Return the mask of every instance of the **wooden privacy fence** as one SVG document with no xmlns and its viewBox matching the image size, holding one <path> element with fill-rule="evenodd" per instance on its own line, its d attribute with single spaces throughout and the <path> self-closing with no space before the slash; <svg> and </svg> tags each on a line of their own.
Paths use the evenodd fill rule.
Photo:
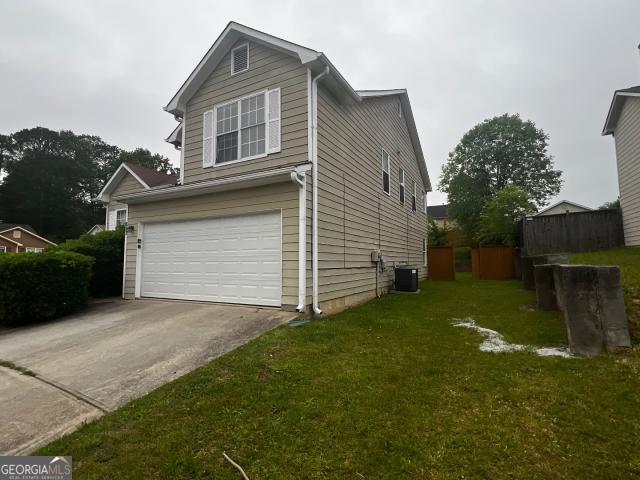
<svg viewBox="0 0 640 480">
<path fill-rule="evenodd" d="M 428 259 L 427 265 L 428 271 L 428 277 L 434 279 L 455 280 L 455 269 L 454 248 L 451 246 L 430 246 L 427 251 Z"/>
<path fill-rule="evenodd" d="M 480 246 L 482 247 L 472 249 L 472 278 L 480 280 L 506 280 L 515 278 L 514 255 L 514 248 L 510 246 Z"/>
<path fill-rule="evenodd" d="M 520 238 L 520 245 L 523 250 L 523 255 L 531 255 L 566 252 L 581 252 L 607 249 L 624 245 L 624 236 L 620 209 L 611 209 L 553 215 L 545 215 L 526 218 L 521 221 Z"/>
</svg>

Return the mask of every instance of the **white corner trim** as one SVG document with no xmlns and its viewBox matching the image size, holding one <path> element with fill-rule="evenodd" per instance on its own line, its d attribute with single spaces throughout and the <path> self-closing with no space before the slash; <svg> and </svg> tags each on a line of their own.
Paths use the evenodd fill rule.
<svg viewBox="0 0 640 480">
<path fill-rule="evenodd" d="M 137 228 L 136 257 L 135 287 L 135 291 L 134 295 L 136 299 L 141 297 L 142 265 L 142 250 L 144 247 L 143 232 L 144 234 L 144 223 L 138 223 Z"/>
<path fill-rule="evenodd" d="M 180 175 L 179 180 L 180 184 L 184 184 L 185 157 L 186 143 L 186 124 L 187 114 L 186 107 L 183 116 L 181 126 L 181 137 L 180 160 Z"/>
<path fill-rule="evenodd" d="M 124 243 L 124 247 L 123 260 L 122 289 L 122 293 L 121 295 L 124 300 L 125 297 L 126 274 L 127 250 L 127 245 L 129 236 L 126 230 L 125 229 Z"/>
</svg>

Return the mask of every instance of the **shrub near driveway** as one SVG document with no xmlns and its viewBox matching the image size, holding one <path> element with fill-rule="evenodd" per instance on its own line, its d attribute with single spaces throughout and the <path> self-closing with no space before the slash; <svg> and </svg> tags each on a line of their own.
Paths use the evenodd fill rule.
<svg viewBox="0 0 640 480">
<path fill-rule="evenodd" d="M 77 239 L 69 240 L 57 246 L 57 250 L 75 252 L 94 258 L 94 263 L 89 288 L 89 293 L 91 297 L 97 298 L 122 295 L 123 258 L 124 254 L 124 228 L 119 228 L 114 231 L 106 231 L 93 235 L 84 235 Z"/>
<path fill-rule="evenodd" d="M 88 296 L 88 288 L 93 260 L 89 257 L 76 253 L 56 251 L 48 251 L 41 253 L 23 253 L 0 256 L 0 325 L 22 325 L 63 315 L 75 311 L 86 303 Z"/>
</svg>

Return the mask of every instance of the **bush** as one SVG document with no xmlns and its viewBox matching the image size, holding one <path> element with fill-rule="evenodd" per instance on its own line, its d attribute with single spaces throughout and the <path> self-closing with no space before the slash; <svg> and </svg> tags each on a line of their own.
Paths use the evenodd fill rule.
<svg viewBox="0 0 640 480">
<path fill-rule="evenodd" d="M 93 260 L 86 256 L 75 253 L 52 250 L 40 253 L 7 254 L 0 256 L 0 325 L 19 325 L 52 318 L 73 312 L 85 304 L 87 300 Z"/>
<path fill-rule="evenodd" d="M 95 298 L 114 296 L 118 296 L 122 294 L 124 243 L 124 228 L 120 228 L 114 231 L 106 231 L 93 235 L 84 235 L 77 239 L 69 240 L 57 246 L 56 250 L 75 252 L 94 258 L 93 273 L 89 288 L 89 295 Z"/>
</svg>

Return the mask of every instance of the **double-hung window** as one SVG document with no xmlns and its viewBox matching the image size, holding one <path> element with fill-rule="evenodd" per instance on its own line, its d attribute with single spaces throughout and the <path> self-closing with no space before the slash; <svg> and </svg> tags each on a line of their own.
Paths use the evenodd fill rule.
<svg viewBox="0 0 640 480">
<path fill-rule="evenodd" d="M 390 194 L 390 157 L 388 153 L 384 150 L 382 150 L 382 182 L 383 190 L 386 194 Z"/>
<path fill-rule="evenodd" d="M 401 204 L 404 204 L 405 200 L 405 173 L 403 169 L 399 167 L 399 199 Z"/>
<path fill-rule="evenodd" d="M 205 112 L 203 122 L 203 167 L 226 164 L 232 162 L 263 157 L 270 153 L 280 152 L 280 88 L 252 94 L 217 106 L 212 110 Z"/>
<path fill-rule="evenodd" d="M 249 159 L 264 155 L 266 150 L 265 137 L 265 92 L 257 94 L 217 107 L 216 112 L 216 152 L 215 163 L 220 164 L 233 161 Z"/>
<path fill-rule="evenodd" d="M 417 185 L 415 181 L 416 180 L 412 180 L 412 210 L 415 211 L 417 210 Z"/>
<path fill-rule="evenodd" d="M 116 227 L 123 226 L 121 225 L 126 225 L 127 221 L 127 209 L 118 209 L 120 210 L 116 210 Z"/>
</svg>

